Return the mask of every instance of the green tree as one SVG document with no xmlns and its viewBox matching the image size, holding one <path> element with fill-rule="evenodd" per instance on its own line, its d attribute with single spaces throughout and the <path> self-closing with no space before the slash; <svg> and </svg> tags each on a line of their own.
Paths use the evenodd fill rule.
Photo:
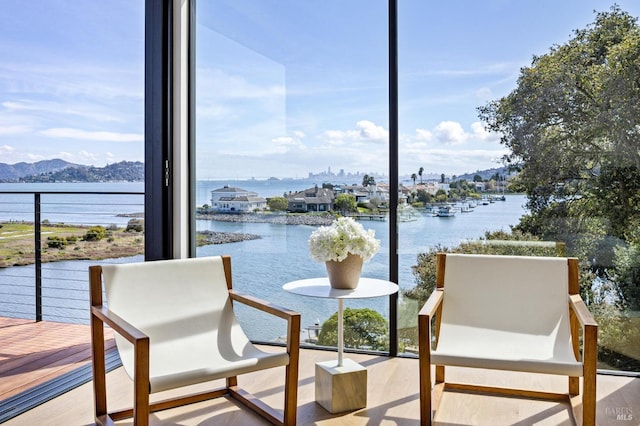
<svg viewBox="0 0 640 426">
<path fill-rule="evenodd" d="M 286 211 L 288 208 L 288 202 L 287 198 L 280 196 L 275 196 L 268 199 L 267 200 L 267 205 L 271 211 Z"/>
<path fill-rule="evenodd" d="M 350 308 L 346 308 L 343 313 L 344 325 L 344 343 L 346 347 L 355 348 L 361 348 L 384 351 L 389 349 L 388 331 L 389 332 L 388 322 L 381 314 L 374 310 L 367 308 L 354 309 Z M 323 323 L 318 339 L 317 344 L 325 346 L 337 346 L 337 329 L 338 317 L 336 312 L 330 318 Z"/>
<path fill-rule="evenodd" d="M 338 194 L 336 198 L 334 203 L 336 208 L 337 209 L 342 212 L 351 212 L 356 211 L 357 207 L 356 198 L 353 194 Z"/>
<path fill-rule="evenodd" d="M 416 184 L 417 176 L 414 172 L 412 175 L 411 173 L 411 178 L 415 187 Z"/>
<path fill-rule="evenodd" d="M 365 174 L 362 181 L 362 185 L 366 187 L 369 186 L 375 186 L 376 184 L 375 178 L 374 177 L 367 174 Z"/>
<path fill-rule="evenodd" d="M 419 201 L 426 204 L 427 203 L 431 202 L 431 196 L 428 192 L 423 189 L 419 189 L 417 192 L 417 197 L 418 201 Z"/>
<path fill-rule="evenodd" d="M 445 182 L 445 175 L 443 172 L 441 175 L 440 182 L 443 183 Z"/>
<path fill-rule="evenodd" d="M 503 158 L 510 168 L 518 171 L 516 186 L 527 191 L 529 214 L 520 224 L 518 229 L 536 234 L 545 239 L 566 239 L 569 253 L 589 262 L 589 267 L 605 280 L 615 275 L 635 280 L 635 286 L 640 286 L 640 277 L 634 278 L 634 274 L 615 270 L 635 262 L 614 262 L 616 247 L 626 247 L 640 220 L 640 127 L 637 120 L 640 115 L 640 85 L 638 81 L 638 69 L 640 62 L 640 29 L 635 18 L 614 5 L 609 12 L 596 13 L 595 21 L 584 29 L 574 31 L 573 37 L 565 44 L 552 47 L 547 54 L 534 57 L 531 66 L 522 68 L 515 91 L 478 109 L 481 117 L 489 130 L 501 133 L 501 143 L 511 151 Z"/>
<path fill-rule="evenodd" d="M 424 170 L 425 169 L 421 166 L 418 171 L 418 176 L 419 174 L 421 184 L 423 183 L 422 181 L 422 177 Z"/>
</svg>

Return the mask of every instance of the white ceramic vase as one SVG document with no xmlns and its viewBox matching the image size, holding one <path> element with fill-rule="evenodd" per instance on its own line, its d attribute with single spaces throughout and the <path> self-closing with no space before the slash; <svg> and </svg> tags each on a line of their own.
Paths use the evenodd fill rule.
<svg viewBox="0 0 640 426">
<path fill-rule="evenodd" d="M 329 280 L 332 287 L 336 289 L 355 289 L 358 285 L 363 263 L 363 258 L 358 255 L 349 254 L 342 262 L 332 261 L 326 261 L 326 267 Z"/>
</svg>

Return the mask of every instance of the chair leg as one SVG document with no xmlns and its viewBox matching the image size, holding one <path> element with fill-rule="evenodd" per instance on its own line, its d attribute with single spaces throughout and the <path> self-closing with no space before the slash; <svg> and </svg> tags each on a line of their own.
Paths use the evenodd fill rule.
<svg viewBox="0 0 640 426">
<path fill-rule="evenodd" d="M 445 366 L 443 365 L 436 365 L 435 368 L 435 384 L 445 383 Z"/>
<path fill-rule="evenodd" d="M 432 396 L 431 373 L 431 368 L 429 358 L 419 357 L 419 377 L 420 389 L 419 393 L 420 399 L 420 417 L 422 426 L 426 426 L 431 425 L 432 410 L 431 403 Z"/>
<path fill-rule="evenodd" d="M 96 419 L 107 414 L 106 388 L 106 374 L 105 355 L 104 334 L 103 323 L 99 319 L 92 315 L 91 319 L 92 359 L 94 398 L 94 407 Z"/>
<path fill-rule="evenodd" d="M 237 376 L 226 377 L 226 387 L 229 388 L 236 387 L 238 384 L 237 380 Z"/>
<path fill-rule="evenodd" d="M 134 345 L 135 358 L 134 363 L 135 368 L 134 377 L 134 405 L 133 409 L 134 421 L 134 426 L 148 426 L 150 410 L 149 405 L 149 394 L 150 390 L 149 373 L 149 338 L 138 339 Z"/>
<path fill-rule="evenodd" d="M 283 419 L 283 425 L 295 426 L 297 421 L 297 392 L 298 388 L 297 384 L 298 380 L 298 370 L 297 359 L 294 366 L 291 361 L 286 367 L 285 372 L 284 406 Z"/>
<path fill-rule="evenodd" d="M 582 399 L 583 417 L 583 425 L 588 426 L 595 426 L 596 422 L 596 374 L 583 377 L 583 395 Z"/>
<path fill-rule="evenodd" d="M 579 377 L 569 377 L 568 380 L 568 385 L 569 395 L 571 396 L 575 396 L 580 394 L 580 385 L 579 381 L 580 381 Z"/>
</svg>

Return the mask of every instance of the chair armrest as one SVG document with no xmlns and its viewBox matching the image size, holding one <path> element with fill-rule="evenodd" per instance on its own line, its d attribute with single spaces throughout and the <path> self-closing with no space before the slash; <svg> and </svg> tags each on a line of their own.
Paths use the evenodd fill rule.
<svg viewBox="0 0 640 426">
<path fill-rule="evenodd" d="M 435 289 L 430 296 L 419 312 L 419 316 L 425 316 L 432 317 L 442 302 L 444 294 L 444 291 L 441 289 Z"/>
<path fill-rule="evenodd" d="M 126 338 L 129 342 L 134 343 L 137 341 L 144 339 L 148 339 L 148 336 L 125 320 L 120 317 L 103 306 L 91 306 L 91 315 L 94 316 L 111 327 L 116 332 Z"/>
<path fill-rule="evenodd" d="M 290 365 L 294 365 L 297 371 L 300 341 L 301 314 L 297 312 L 279 306 L 265 301 L 255 297 L 242 294 L 230 288 L 228 296 L 233 300 L 262 311 L 287 320 L 287 351 L 290 357 Z"/>
<path fill-rule="evenodd" d="M 583 337 L 582 358 L 585 370 L 585 378 L 588 374 L 587 371 L 593 372 L 595 375 L 597 360 L 597 324 L 595 320 L 582 299 L 578 294 L 569 295 L 569 306 L 571 311 L 575 316 L 583 330 Z M 574 350 L 578 347 L 575 345 Z M 579 355 L 576 352 L 576 357 Z"/>
<path fill-rule="evenodd" d="M 589 326 L 593 326 L 597 327 L 597 324 L 595 320 L 582 299 L 579 295 L 575 294 L 576 295 L 569 295 L 569 303 L 570 307 L 576 315 L 577 318 L 583 328 Z"/>
<path fill-rule="evenodd" d="M 231 289 L 229 293 L 231 299 L 257 309 L 287 320 L 289 320 L 295 316 L 300 316 L 301 314 L 295 311 L 290 310 L 260 299 L 258 298 L 240 293 L 235 290 Z"/>
</svg>

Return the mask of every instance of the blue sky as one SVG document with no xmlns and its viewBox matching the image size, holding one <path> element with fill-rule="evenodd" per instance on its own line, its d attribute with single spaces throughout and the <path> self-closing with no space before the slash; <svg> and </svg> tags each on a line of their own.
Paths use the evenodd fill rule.
<svg viewBox="0 0 640 426">
<path fill-rule="evenodd" d="M 199 178 L 300 177 L 326 169 L 386 173 L 388 135 L 386 41 L 386 6 L 384 1 L 253 0 L 198 1 L 197 56 L 197 174 Z M 144 160 L 143 51 L 144 23 L 143 0 L 38 0 L 2 0 L 3 13 L 0 17 L 0 162 L 9 164 L 59 158 L 76 163 L 100 166 L 123 160 Z M 496 135 L 486 133 L 478 121 L 476 108 L 513 90 L 521 67 L 531 64 L 532 56 L 546 53 L 552 45 L 567 42 L 574 30 L 583 28 L 595 19 L 594 10 L 607 11 L 613 3 L 597 0 L 463 0 L 443 2 L 399 0 L 400 147 L 400 174 L 412 174 L 423 166 L 426 173 L 459 174 L 499 166 L 497 160 L 504 152 Z M 621 8 L 639 17 L 640 5 L 637 1 L 617 1 Z"/>
</svg>

